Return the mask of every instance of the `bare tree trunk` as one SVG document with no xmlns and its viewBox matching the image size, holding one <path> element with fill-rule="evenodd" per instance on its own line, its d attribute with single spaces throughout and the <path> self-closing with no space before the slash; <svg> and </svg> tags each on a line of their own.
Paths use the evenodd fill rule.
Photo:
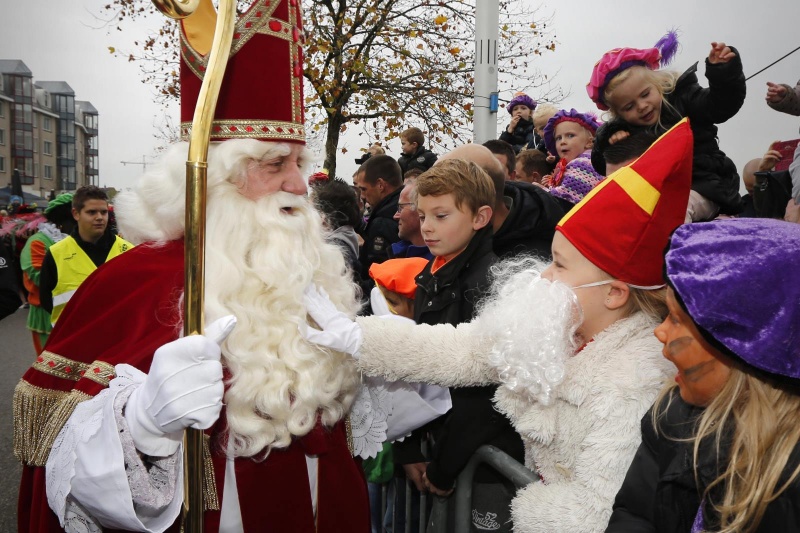
<svg viewBox="0 0 800 533">
<path fill-rule="evenodd" d="M 346 119 L 338 111 L 328 117 L 327 131 L 326 135 L 324 168 L 328 170 L 328 175 L 332 178 L 336 178 L 336 160 L 340 135 L 340 128 Z"/>
</svg>

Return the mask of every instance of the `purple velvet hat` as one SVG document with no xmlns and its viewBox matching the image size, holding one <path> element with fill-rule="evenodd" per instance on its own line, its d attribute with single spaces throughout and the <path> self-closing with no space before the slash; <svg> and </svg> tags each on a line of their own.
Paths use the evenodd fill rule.
<svg viewBox="0 0 800 533">
<path fill-rule="evenodd" d="M 514 96 L 508 103 L 506 107 L 509 114 L 513 113 L 513 109 L 518 105 L 524 105 L 533 111 L 537 107 L 537 102 L 532 99 L 531 97 L 524 93 L 518 91 Z"/>
<path fill-rule="evenodd" d="M 682 225 L 673 233 L 665 259 L 666 277 L 682 305 L 705 338 L 715 347 L 762 371 L 794 379 L 800 379 L 800 225 L 771 219 L 744 218 L 713 222 Z"/>
<path fill-rule="evenodd" d="M 546 148 L 550 154 L 557 155 L 555 139 L 555 128 L 560 122 L 567 121 L 571 121 L 580 125 L 589 131 L 594 138 L 594 136 L 601 123 L 594 113 L 581 113 L 574 109 L 567 110 L 560 110 L 552 117 L 548 121 L 543 130 L 543 135 Z"/>
</svg>

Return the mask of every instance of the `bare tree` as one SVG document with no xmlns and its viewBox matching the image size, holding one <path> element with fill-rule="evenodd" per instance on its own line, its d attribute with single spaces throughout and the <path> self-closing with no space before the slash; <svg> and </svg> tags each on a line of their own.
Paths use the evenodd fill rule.
<svg viewBox="0 0 800 533">
<path fill-rule="evenodd" d="M 373 141 L 389 141 L 411 124 L 426 130 L 430 145 L 445 147 L 468 141 L 473 116 L 475 1 L 457 0 L 304 0 L 305 24 L 305 64 L 307 128 L 311 135 L 325 142 L 325 167 L 334 176 L 340 135 L 350 127 L 359 128 Z M 537 56 L 555 49 L 555 37 L 548 28 L 549 19 L 524 0 L 501 0 L 501 22 L 499 46 L 501 90 L 524 90 L 535 98 L 557 100 L 561 93 L 534 65 Z M 129 54 L 128 59 L 139 64 L 145 81 L 158 87 L 160 98 L 169 99 L 179 97 L 177 72 L 178 54 L 176 23 L 165 20 L 160 29 L 144 41 L 135 42 L 136 52 Z M 105 17 L 119 27 L 122 22 L 152 13 L 154 9 L 144 0 L 114 0 L 105 9 Z M 239 10 L 247 9 L 241 0 Z"/>
</svg>

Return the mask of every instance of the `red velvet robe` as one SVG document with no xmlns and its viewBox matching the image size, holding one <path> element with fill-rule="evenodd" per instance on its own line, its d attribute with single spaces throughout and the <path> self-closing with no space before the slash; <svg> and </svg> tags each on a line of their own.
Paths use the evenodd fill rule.
<svg viewBox="0 0 800 533">
<path fill-rule="evenodd" d="M 180 333 L 177 302 L 183 290 L 183 241 L 174 241 L 163 246 L 141 245 L 103 265 L 80 287 L 54 329 L 43 354 L 21 379 L 29 384 L 44 389 L 63 391 L 78 390 L 92 396 L 100 392 L 113 376 L 113 364 L 128 363 L 147 373 L 154 352 L 158 347 L 177 338 Z M 369 509 L 366 483 L 360 466 L 349 452 L 342 422 L 332 428 L 318 427 L 307 436 L 296 440 L 288 449 L 273 451 L 265 461 L 237 459 L 235 463 L 238 494 L 245 532 L 329 533 L 369 531 Z M 44 467 L 24 466 L 18 505 L 18 531 L 38 533 L 61 531 L 57 518 L 47 504 Z M 225 465 L 224 445 L 219 437 L 224 426 L 222 420 L 208 430 L 218 497 L 222 506 Z M 313 516 L 305 454 L 318 456 L 317 516 Z M 218 532 L 220 511 L 205 511 L 205 532 Z M 169 530 L 179 531 L 178 523 Z"/>
</svg>

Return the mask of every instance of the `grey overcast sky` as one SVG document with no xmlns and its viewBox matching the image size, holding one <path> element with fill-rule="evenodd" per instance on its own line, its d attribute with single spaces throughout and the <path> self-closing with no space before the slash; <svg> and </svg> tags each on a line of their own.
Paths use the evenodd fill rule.
<svg viewBox="0 0 800 533">
<path fill-rule="evenodd" d="M 177 119 L 177 104 L 166 110 L 153 103 L 154 89 L 141 84 L 139 68 L 109 53 L 109 45 L 123 51 L 132 50 L 132 41 L 146 37 L 148 27 L 157 27 L 159 20 L 125 26 L 125 32 L 107 31 L 96 18 L 104 0 L 71 0 L 63 3 L 50 0 L 0 1 L 0 59 L 23 59 L 37 80 L 64 80 L 74 88 L 77 99 L 90 101 L 100 112 L 100 184 L 120 188 L 130 187 L 142 170 L 142 165 L 122 165 L 121 161 L 153 163 L 160 141 L 153 136 L 166 113 Z M 597 111 L 583 89 L 594 64 L 607 49 L 624 46 L 649 47 L 668 29 L 677 28 L 681 34 L 681 49 L 672 66 L 680 71 L 700 60 L 700 82 L 704 84 L 702 60 L 707 56 L 711 41 L 722 41 L 738 47 L 748 76 L 800 45 L 796 22 L 800 19 L 800 5 L 796 0 L 728 1 L 675 0 L 657 3 L 639 0 L 569 0 L 543 2 L 543 10 L 554 13 L 553 25 L 558 43 L 556 51 L 538 59 L 539 68 L 558 82 L 570 94 L 560 107 Z M 773 112 L 764 102 L 767 80 L 794 85 L 800 76 L 800 51 L 747 82 L 748 96 L 742 109 L 735 117 L 720 127 L 720 144 L 740 169 L 747 160 L 762 155 L 772 141 L 798 138 L 799 118 Z M 366 138 L 348 134 L 341 144 L 349 153 L 339 156 L 339 176 L 348 177 L 355 171 L 354 153 L 367 144 Z M 389 154 L 399 156 L 399 140 L 388 144 Z M 498 130 L 508 121 L 508 115 L 501 109 L 498 116 Z M 500 96 L 508 100 L 510 93 Z"/>
</svg>

